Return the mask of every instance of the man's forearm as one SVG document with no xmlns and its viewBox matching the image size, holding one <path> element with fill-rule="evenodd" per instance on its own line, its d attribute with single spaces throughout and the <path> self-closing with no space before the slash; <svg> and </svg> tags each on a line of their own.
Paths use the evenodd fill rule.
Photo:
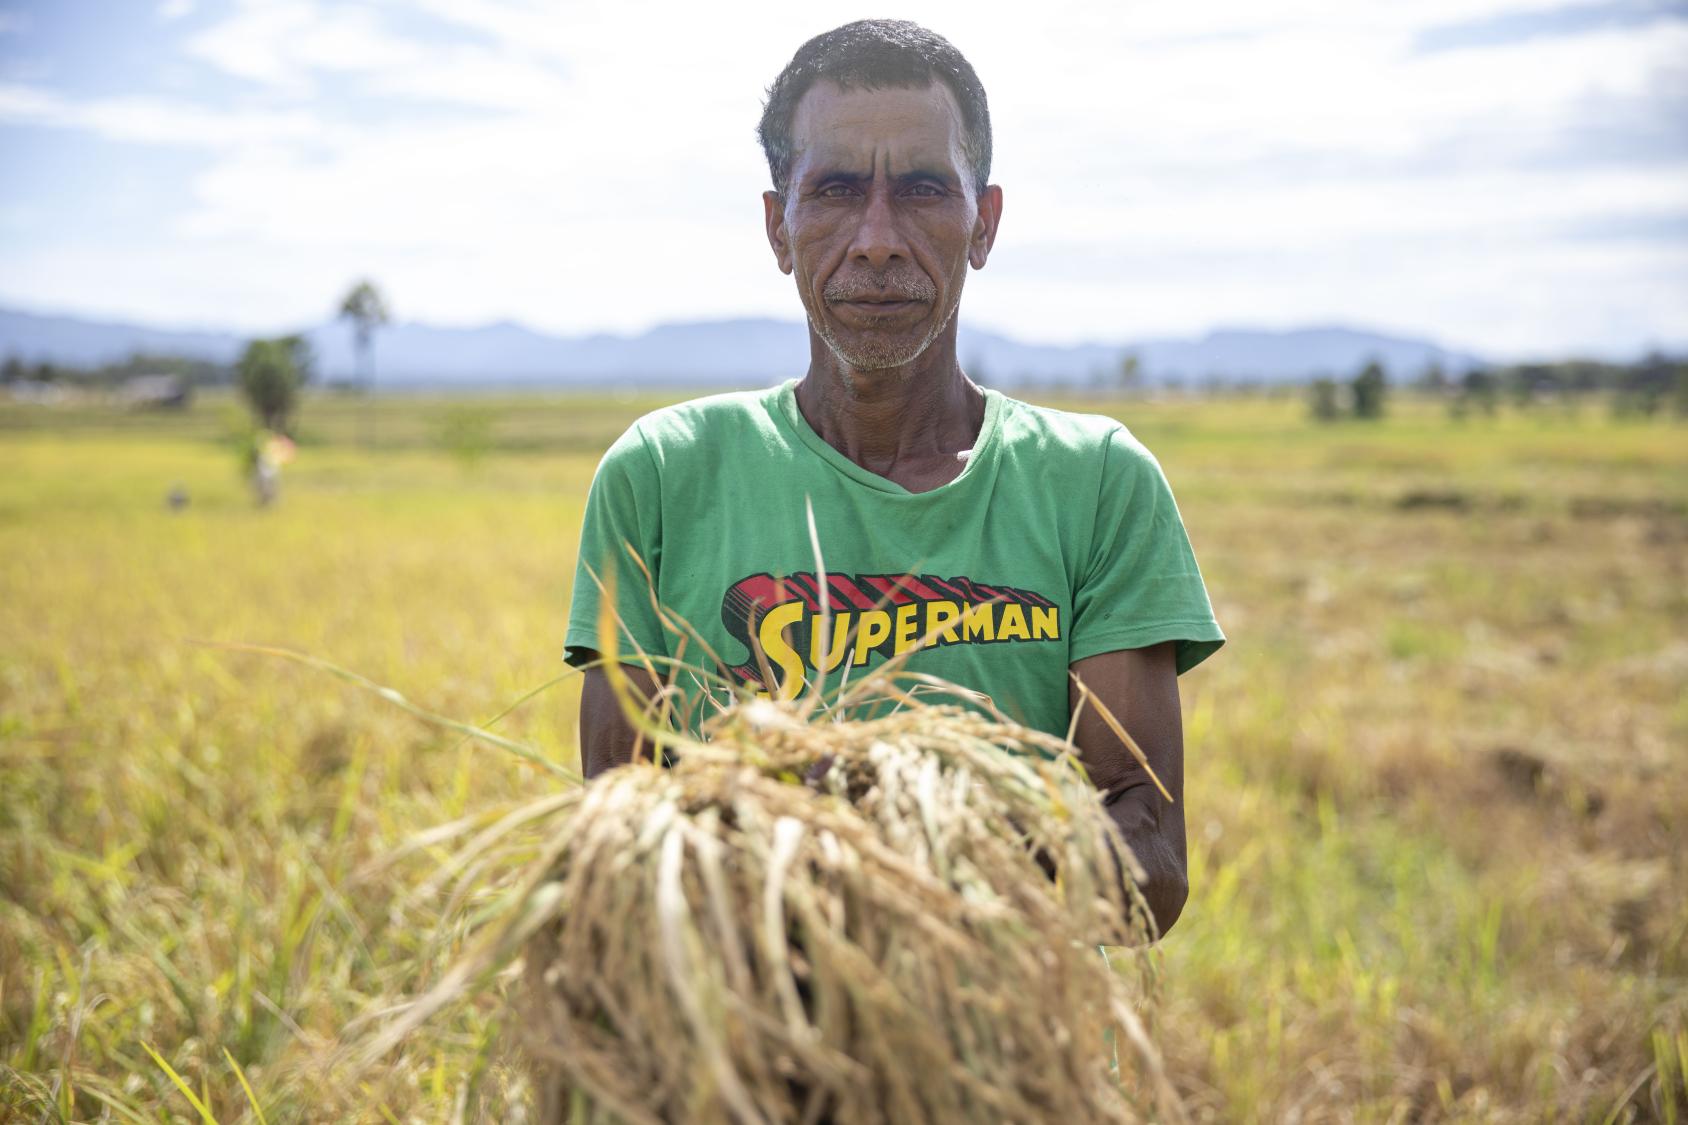
<svg viewBox="0 0 1688 1125">
<path fill-rule="evenodd" d="M 1137 887 L 1153 917 L 1158 934 L 1164 935 L 1178 919 L 1188 896 L 1187 867 L 1182 846 L 1182 816 L 1152 784 L 1146 782 L 1110 792 L 1105 798 L 1105 806 L 1140 866 L 1144 877 Z"/>
<path fill-rule="evenodd" d="M 579 711 L 579 742 L 582 773 L 589 779 L 617 766 L 626 764 L 643 748 L 642 739 L 629 721 L 615 692 L 601 669 L 591 668 L 585 673 Z M 625 667 L 625 672 L 641 699 L 649 699 L 655 692 L 655 682 L 644 669 Z"/>
</svg>

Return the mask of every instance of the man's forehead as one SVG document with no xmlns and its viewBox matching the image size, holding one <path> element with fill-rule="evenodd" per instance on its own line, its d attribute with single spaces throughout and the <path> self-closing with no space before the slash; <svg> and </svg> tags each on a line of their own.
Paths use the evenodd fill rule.
<svg viewBox="0 0 1688 1125">
<path fill-rule="evenodd" d="M 931 160 L 959 160 L 964 127 L 956 100 L 946 85 L 936 81 L 927 86 L 845 89 L 830 81 L 819 81 L 804 94 L 793 115 L 792 140 L 797 158 L 823 161 L 872 159 L 874 153 Z"/>
</svg>

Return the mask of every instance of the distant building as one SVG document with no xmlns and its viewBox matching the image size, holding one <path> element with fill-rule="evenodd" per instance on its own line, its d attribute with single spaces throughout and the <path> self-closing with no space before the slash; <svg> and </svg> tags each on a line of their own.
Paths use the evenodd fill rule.
<svg viewBox="0 0 1688 1125">
<path fill-rule="evenodd" d="M 166 409 L 184 409 L 192 403 L 192 385 L 182 376 L 166 374 L 150 374 L 131 377 L 124 382 L 119 393 L 120 401 L 131 410 Z"/>
<path fill-rule="evenodd" d="M 68 401 L 72 396 L 70 389 L 56 383 L 25 379 L 10 384 L 6 389 L 12 399 L 17 402 L 38 405 L 57 405 Z"/>
</svg>

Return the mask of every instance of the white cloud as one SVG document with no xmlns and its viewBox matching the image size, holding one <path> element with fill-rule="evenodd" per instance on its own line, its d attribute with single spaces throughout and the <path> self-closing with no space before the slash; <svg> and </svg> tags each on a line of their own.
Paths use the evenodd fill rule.
<svg viewBox="0 0 1688 1125">
<path fill-rule="evenodd" d="M 970 284 L 970 317 L 1037 339 L 1111 338 L 1199 329 L 1218 322 L 1291 323 L 1353 319 L 1500 349 L 1618 343 L 1651 330 L 1688 338 L 1688 265 L 1679 246 L 1567 241 L 1559 232 L 1612 215 L 1676 216 L 1688 210 L 1688 150 L 1655 167 L 1540 162 L 1542 153 L 1572 145 L 1595 107 L 1645 108 L 1688 56 L 1688 31 L 1680 23 L 1417 56 L 1410 46 L 1425 26 L 1511 11 L 1517 0 L 1331 4 L 1323 0 L 1221 0 L 1196 6 L 1134 0 L 1120 8 L 1054 2 L 1012 21 L 983 21 L 975 4 L 915 3 L 913 17 L 954 36 L 990 88 L 1007 212 L 996 261 Z M 98 247 L 30 259 L 39 298 L 195 309 L 206 319 L 258 326 L 319 315 L 317 297 L 368 271 L 383 279 L 404 315 L 447 322 L 513 317 L 556 330 L 631 329 L 665 319 L 757 312 L 796 315 L 789 282 L 772 269 L 760 230 L 758 196 L 767 175 L 752 135 L 763 88 L 800 42 L 827 23 L 808 10 L 626 5 L 419 0 L 419 9 L 463 34 L 423 36 L 401 7 L 251 0 L 186 39 L 186 54 L 239 82 L 217 106 L 141 96 L 83 99 L 44 86 L 0 85 L 0 120 L 59 126 L 133 142 L 200 146 L 213 160 L 182 192 L 189 206 L 160 225 L 174 264 L 144 292 L 121 281 L 147 269 L 94 268 Z M 262 281 L 239 271 L 261 259 Z"/>
<path fill-rule="evenodd" d="M 265 111 L 211 108 L 185 101 L 134 96 L 75 100 L 40 88 L 18 85 L 0 85 L 0 121 L 83 130 L 109 140 L 227 150 L 289 141 L 332 142 L 338 133 L 334 126 L 300 110 Z"/>
<path fill-rule="evenodd" d="M 379 73 L 393 67 L 411 66 L 426 56 L 418 46 L 388 31 L 369 9 L 310 3 L 305 0 L 262 0 L 243 4 L 235 14 L 193 36 L 185 45 L 187 53 L 233 76 L 295 93 L 308 92 L 314 71 L 337 73 Z"/>
<path fill-rule="evenodd" d="M 181 19 L 191 14 L 196 7 L 195 0 L 163 0 L 158 9 L 159 18 L 166 21 L 173 21 Z"/>
</svg>

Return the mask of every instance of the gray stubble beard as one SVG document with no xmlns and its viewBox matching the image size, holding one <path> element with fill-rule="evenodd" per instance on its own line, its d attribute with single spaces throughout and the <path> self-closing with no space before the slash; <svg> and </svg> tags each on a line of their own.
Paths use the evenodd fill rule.
<svg viewBox="0 0 1688 1125">
<path fill-rule="evenodd" d="M 963 286 L 959 281 L 954 290 L 954 298 L 942 318 L 934 321 L 932 327 L 913 348 L 884 348 L 850 353 L 837 338 L 823 319 L 811 312 L 808 316 L 809 324 L 842 364 L 846 385 L 851 385 L 853 372 L 879 371 L 904 366 L 919 358 L 944 331 L 957 314 Z"/>
</svg>

